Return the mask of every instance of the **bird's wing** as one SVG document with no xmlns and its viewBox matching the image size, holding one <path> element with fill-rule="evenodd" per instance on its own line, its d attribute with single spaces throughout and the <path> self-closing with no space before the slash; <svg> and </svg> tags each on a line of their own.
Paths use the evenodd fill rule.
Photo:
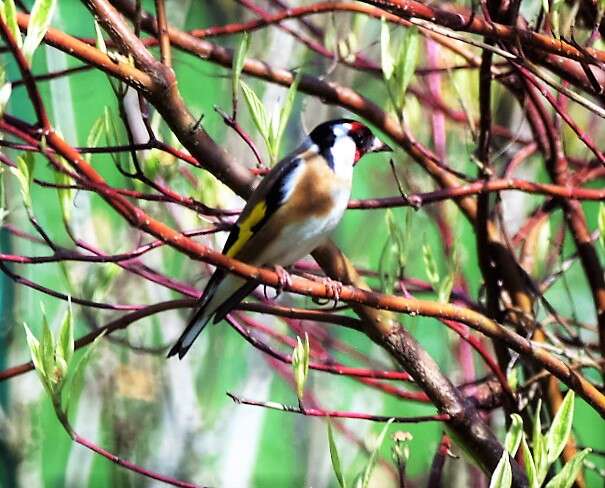
<svg viewBox="0 0 605 488">
<path fill-rule="evenodd" d="M 288 190 L 288 181 L 290 177 L 301 162 L 308 147 L 303 145 L 295 152 L 275 165 L 256 188 L 247 203 L 230 233 L 223 249 L 223 254 L 237 258 L 246 245 L 259 231 L 270 218 L 281 206 Z M 227 314 L 248 294 L 255 288 L 256 283 L 252 281 L 246 281 L 233 275 L 229 276 L 225 270 L 217 268 L 208 282 L 198 305 L 191 316 L 187 326 L 177 342 L 169 352 L 168 357 L 177 354 L 182 358 L 191 346 L 193 342 L 216 312 L 218 321 Z"/>
<path fill-rule="evenodd" d="M 289 189 L 288 181 L 304 158 L 306 149 L 304 146 L 288 157 L 282 160 L 266 175 L 254 191 L 232 229 L 223 249 L 223 254 L 236 258 L 247 242 L 258 233 L 276 211 L 280 208 Z"/>
</svg>

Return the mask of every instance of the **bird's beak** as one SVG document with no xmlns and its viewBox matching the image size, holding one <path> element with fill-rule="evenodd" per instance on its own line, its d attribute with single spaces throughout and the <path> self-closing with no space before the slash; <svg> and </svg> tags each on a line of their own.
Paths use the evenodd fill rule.
<svg viewBox="0 0 605 488">
<path fill-rule="evenodd" d="M 376 137 L 375 136 L 368 152 L 391 152 L 392 148 Z"/>
</svg>

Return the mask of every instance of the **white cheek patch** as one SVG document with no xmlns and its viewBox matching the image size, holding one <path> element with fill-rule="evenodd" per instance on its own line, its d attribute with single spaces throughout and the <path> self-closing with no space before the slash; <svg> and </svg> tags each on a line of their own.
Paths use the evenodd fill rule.
<svg viewBox="0 0 605 488">
<path fill-rule="evenodd" d="M 337 137 L 330 151 L 334 165 L 335 174 L 344 176 L 350 173 L 355 162 L 355 157 L 357 149 L 355 143 L 351 137 L 346 135 Z"/>
</svg>

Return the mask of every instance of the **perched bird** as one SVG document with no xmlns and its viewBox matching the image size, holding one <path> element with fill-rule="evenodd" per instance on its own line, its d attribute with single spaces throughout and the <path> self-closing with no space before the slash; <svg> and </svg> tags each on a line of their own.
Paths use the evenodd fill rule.
<svg viewBox="0 0 605 488">
<path fill-rule="evenodd" d="M 324 242 L 343 216 L 351 194 L 353 167 L 362 156 L 370 152 L 391 151 L 389 147 L 373 135 L 363 123 L 347 119 L 339 119 L 322 123 L 313 130 L 299 148 L 275 165 L 253 192 L 229 235 L 223 250 L 223 254 L 257 266 L 273 266 L 286 283 L 288 276 L 283 267 L 288 266 L 307 255 Z M 186 354 L 196 338 L 211 319 L 215 324 L 223 319 L 236 305 L 255 289 L 258 283 L 229 273 L 222 269 L 217 269 L 208 282 L 198 305 L 194 311 L 185 330 L 169 353 L 169 357 L 178 354 L 180 359 Z"/>
</svg>

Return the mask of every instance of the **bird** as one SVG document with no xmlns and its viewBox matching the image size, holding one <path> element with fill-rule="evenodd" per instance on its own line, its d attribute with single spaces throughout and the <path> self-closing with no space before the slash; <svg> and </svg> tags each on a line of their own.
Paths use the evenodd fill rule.
<svg viewBox="0 0 605 488">
<path fill-rule="evenodd" d="M 300 146 L 271 168 L 252 193 L 238 219 L 232 228 L 222 251 L 225 255 L 256 266 L 271 267 L 277 272 L 282 284 L 289 283 L 289 276 L 284 269 L 310 253 L 325 241 L 342 218 L 350 199 L 354 165 L 367 153 L 391 151 L 390 147 L 373 134 L 371 130 L 361 122 L 344 118 L 323 122 L 313 129 Z M 203 293 L 191 316 L 183 333 L 168 353 L 168 357 L 176 355 L 182 358 L 208 323 L 218 323 L 241 301 L 258 286 L 258 282 L 231 274 L 218 267 L 207 283 Z"/>
</svg>

